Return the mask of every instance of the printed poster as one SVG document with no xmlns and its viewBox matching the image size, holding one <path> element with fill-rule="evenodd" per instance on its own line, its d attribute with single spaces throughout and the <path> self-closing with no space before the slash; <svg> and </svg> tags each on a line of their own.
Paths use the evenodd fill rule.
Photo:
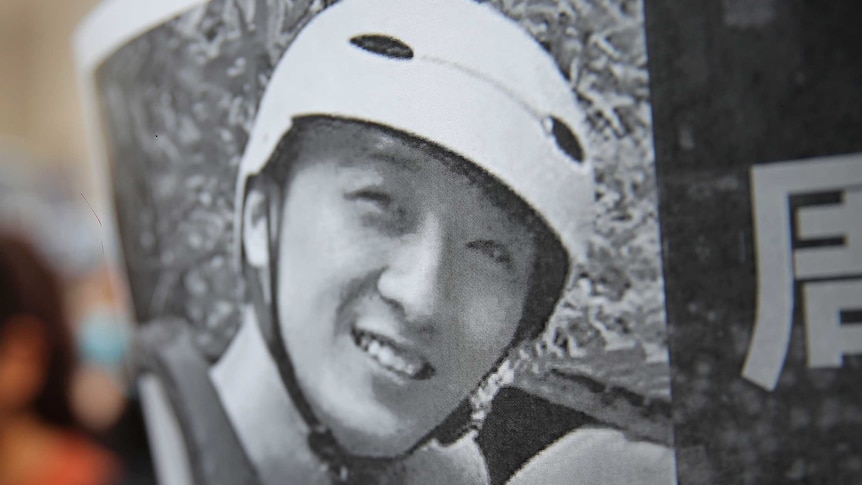
<svg viewBox="0 0 862 485">
<path fill-rule="evenodd" d="M 167 2 L 114 0 L 97 7 L 79 31 L 77 49 L 94 160 L 113 199 L 102 204 L 119 241 L 105 250 L 124 261 L 139 328 L 138 383 L 161 483 L 675 483 L 668 343 L 644 13 L 642 2 L 625 0 L 447 2 L 226 0 Z"/>
</svg>

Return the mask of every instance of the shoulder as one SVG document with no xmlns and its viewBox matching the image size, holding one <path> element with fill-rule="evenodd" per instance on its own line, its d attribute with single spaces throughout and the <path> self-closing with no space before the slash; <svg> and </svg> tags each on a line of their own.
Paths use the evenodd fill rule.
<svg viewBox="0 0 862 485">
<path fill-rule="evenodd" d="M 237 484 L 257 483 L 256 474 L 241 445 L 209 377 L 211 361 L 201 349 L 194 328 L 185 321 L 172 319 L 147 323 L 141 331 L 136 344 L 138 371 L 138 387 L 159 476 L 183 477 L 178 483 Z"/>
<path fill-rule="evenodd" d="M 140 328 L 136 337 L 134 359 L 139 383 L 143 381 L 157 382 L 167 400 L 180 415 L 180 421 L 185 422 L 188 417 L 183 415 L 187 411 L 194 415 L 201 413 L 196 408 L 203 404 L 212 406 L 218 403 L 211 399 L 213 393 L 208 376 L 210 362 L 196 343 L 196 334 L 192 325 L 182 319 L 159 319 L 147 323 Z"/>
<path fill-rule="evenodd" d="M 630 439 L 620 431 L 606 428 L 584 427 L 567 434 L 530 460 L 508 483 L 512 485 L 522 485 L 552 483 L 620 485 L 629 485 L 633 483 L 652 485 L 672 485 L 676 483 L 674 454 L 671 448 L 654 443 Z"/>
<path fill-rule="evenodd" d="M 193 483 L 192 472 L 189 466 L 189 453 L 177 417 L 170 403 L 163 385 L 157 376 L 149 374 L 143 374 L 138 380 L 138 390 L 145 421 L 155 472 L 161 483 L 188 484 Z"/>
</svg>

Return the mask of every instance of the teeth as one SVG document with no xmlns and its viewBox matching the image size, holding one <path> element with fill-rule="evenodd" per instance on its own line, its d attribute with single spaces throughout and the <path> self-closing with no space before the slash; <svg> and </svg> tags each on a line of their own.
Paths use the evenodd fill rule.
<svg viewBox="0 0 862 485">
<path fill-rule="evenodd" d="M 375 356 L 379 355 L 380 350 L 381 348 L 381 344 L 376 340 L 371 340 L 367 347 L 367 351 L 373 355 Z"/>
<path fill-rule="evenodd" d="M 413 378 L 417 378 L 424 365 L 408 361 L 401 353 L 386 342 L 378 340 L 369 334 L 363 333 L 358 333 L 355 336 L 356 344 L 371 356 L 383 366 Z"/>
<path fill-rule="evenodd" d="M 391 347 L 383 346 L 377 356 L 378 360 L 379 360 L 385 365 L 393 367 L 397 367 L 398 361 Z"/>
</svg>

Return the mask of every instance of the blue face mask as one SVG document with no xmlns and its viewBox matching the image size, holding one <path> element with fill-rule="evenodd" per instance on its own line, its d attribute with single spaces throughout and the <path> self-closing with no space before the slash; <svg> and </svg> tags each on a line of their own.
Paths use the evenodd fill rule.
<svg viewBox="0 0 862 485">
<path fill-rule="evenodd" d="M 120 312 L 110 308 L 103 307 L 89 313 L 78 326 L 76 334 L 77 346 L 82 363 L 99 367 L 104 369 L 113 375 L 118 376 L 123 373 L 124 361 L 129 348 L 130 336 L 130 326 L 125 316 Z"/>
</svg>

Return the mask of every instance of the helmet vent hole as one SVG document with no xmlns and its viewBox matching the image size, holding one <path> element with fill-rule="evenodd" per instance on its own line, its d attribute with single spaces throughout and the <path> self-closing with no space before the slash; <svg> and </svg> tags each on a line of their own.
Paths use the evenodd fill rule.
<svg viewBox="0 0 862 485">
<path fill-rule="evenodd" d="M 551 133 L 554 137 L 558 147 L 572 159 L 579 164 L 583 162 L 584 154 L 582 147 L 578 139 L 568 126 L 561 120 L 555 117 L 550 117 L 551 125 Z"/>
<path fill-rule="evenodd" d="M 390 36 L 379 34 L 365 34 L 352 37 L 350 40 L 351 44 L 369 52 L 394 59 L 413 59 L 414 53 L 410 46 L 398 39 Z"/>
</svg>

